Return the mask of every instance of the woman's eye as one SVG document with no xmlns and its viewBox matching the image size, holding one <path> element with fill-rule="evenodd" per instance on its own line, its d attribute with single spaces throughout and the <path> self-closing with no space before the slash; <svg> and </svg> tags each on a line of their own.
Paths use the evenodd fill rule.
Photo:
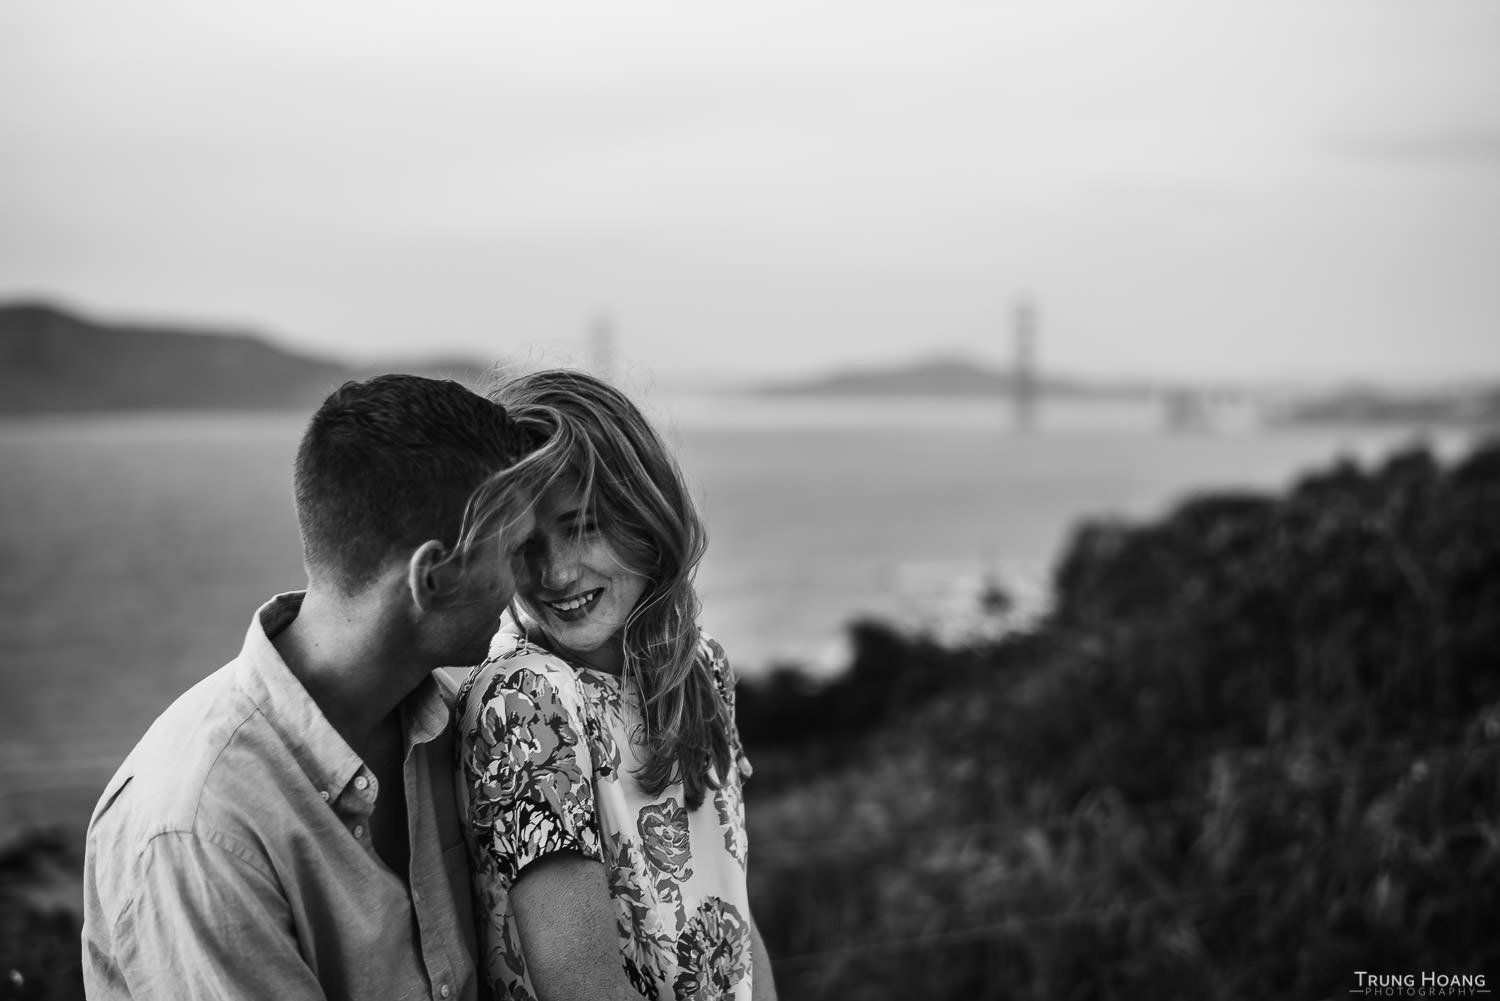
<svg viewBox="0 0 1500 1001">
<path fill-rule="evenodd" d="M 571 522 L 566 533 L 573 538 L 578 538 L 598 534 L 598 525 L 594 519 L 581 519 Z"/>
</svg>

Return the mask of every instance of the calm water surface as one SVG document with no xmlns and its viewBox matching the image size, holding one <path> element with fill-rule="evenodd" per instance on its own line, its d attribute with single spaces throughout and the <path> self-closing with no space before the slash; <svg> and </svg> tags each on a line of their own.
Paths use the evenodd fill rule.
<svg viewBox="0 0 1500 1001">
<path fill-rule="evenodd" d="M 1403 432 L 1355 430 L 1179 435 L 1156 434 L 1151 415 L 1130 410 L 1057 413 L 1035 434 L 1012 433 L 1006 413 L 983 404 L 775 402 L 683 399 L 648 402 L 678 448 L 710 525 L 711 545 L 699 578 L 704 622 L 747 674 L 784 659 L 827 669 L 841 662 L 843 623 L 867 612 L 949 632 L 974 622 L 975 594 L 985 579 L 999 579 L 1031 610 L 1044 603 L 1049 569 L 1077 518 L 1106 514 L 1151 516 L 1191 491 L 1207 488 L 1281 488 L 1300 472 L 1344 454 L 1367 460 L 1411 439 Z M 0 828 L 79 810 L 157 713 L 177 694 L 236 654 L 253 610 L 271 594 L 302 586 L 289 471 L 305 415 L 175 414 L 0 420 L 0 560 L 5 568 L 0 594 Z M 1463 447 L 1451 434 L 1435 443 L 1447 453 Z"/>
</svg>

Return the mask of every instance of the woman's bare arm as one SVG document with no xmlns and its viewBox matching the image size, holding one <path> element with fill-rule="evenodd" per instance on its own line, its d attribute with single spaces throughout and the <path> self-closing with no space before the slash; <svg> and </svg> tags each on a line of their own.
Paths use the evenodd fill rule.
<svg viewBox="0 0 1500 1001">
<path fill-rule="evenodd" d="M 752 945 L 752 996 L 755 1001 L 778 1001 L 771 962 L 752 914 L 750 921 Z"/>
<path fill-rule="evenodd" d="M 610 897 L 606 872 L 600 862 L 572 853 L 558 853 L 539 859 L 526 867 L 510 891 L 510 899 L 530 979 L 540 1001 L 572 1001 L 578 999 L 617 999 L 639 1001 L 640 996 L 630 984 L 622 964 L 616 909 Z"/>
</svg>

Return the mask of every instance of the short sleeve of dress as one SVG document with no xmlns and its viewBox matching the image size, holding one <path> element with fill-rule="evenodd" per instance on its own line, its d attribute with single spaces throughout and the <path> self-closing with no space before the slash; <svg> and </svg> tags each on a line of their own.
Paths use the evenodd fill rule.
<svg viewBox="0 0 1500 1001">
<path fill-rule="evenodd" d="M 735 697 L 736 675 L 722 646 L 709 634 L 700 630 L 700 649 L 709 662 L 716 689 L 726 708 L 728 715 L 728 727 L 732 753 L 738 761 L 742 762 L 741 771 L 748 772 L 749 764 L 737 728 L 735 712 Z"/>
<path fill-rule="evenodd" d="M 549 657 L 526 656 L 496 665 L 501 668 L 472 692 L 478 700 L 473 728 L 464 735 L 463 777 L 468 787 L 468 819 L 476 839 L 476 848 L 487 856 L 501 882 L 508 888 L 529 864 L 554 852 L 569 851 L 601 859 L 585 703 L 572 670 Z"/>
</svg>

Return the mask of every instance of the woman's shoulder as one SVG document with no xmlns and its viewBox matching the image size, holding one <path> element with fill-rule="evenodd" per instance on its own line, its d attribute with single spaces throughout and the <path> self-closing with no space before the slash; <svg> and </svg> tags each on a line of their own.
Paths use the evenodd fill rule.
<svg viewBox="0 0 1500 1001">
<path fill-rule="evenodd" d="M 698 643 L 699 656 L 708 664 L 716 684 L 723 690 L 732 691 L 735 685 L 736 677 L 733 668 L 723 647 L 712 635 L 700 627 Z"/>
<path fill-rule="evenodd" d="M 532 647 L 496 660 L 496 673 L 510 679 L 533 676 L 545 679 L 551 684 L 576 688 L 579 678 L 579 670 L 560 656 L 540 647 Z"/>
<path fill-rule="evenodd" d="M 491 657 L 473 670 L 460 696 L 461 707 L 467 709 L 476 704 L 486 704 L 520 695 L 534 700 L 559 701 L 576 706 L 583 702 L 578 671 L 563 658 L 536 644 L 523 640 L 517 645 Z"/>
<path fill-rule="evenodd" d="M 507 612 L 502 619 L 500 627 L 491 639 L 487 663 L 508 661 L 532 655 L 552 657 L 561 662 L 562 658 L 531 639 L 528 631 Z"/>
</svg>

